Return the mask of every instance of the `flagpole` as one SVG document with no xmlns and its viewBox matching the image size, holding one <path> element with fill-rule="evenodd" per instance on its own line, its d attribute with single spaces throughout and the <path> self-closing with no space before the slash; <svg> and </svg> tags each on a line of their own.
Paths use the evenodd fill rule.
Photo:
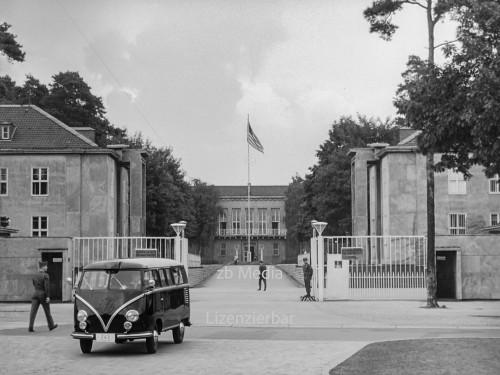
<svg viewBox="0 0 500 375">
<path fill-rule="evenodd" d="M 250 155 L 249 157 L 250 150 L 250 145 L 247 141 L 248 157 L 247 156 L 248 171 L 248 187 L 247 192 L 248 206 L 248 210 L 247 215 L 248 213 L 247 226 L 247 232 L 248 248 L 247 259 L 249 253 L 250 257 L 250 261 L 252 261 L 251 257 L 250 246 L 250 230 L 249 226 L 250 214 Z M 249 118 L 249 114 L 247 114 L 247 132 L 248 134 Z"/>
</svg>

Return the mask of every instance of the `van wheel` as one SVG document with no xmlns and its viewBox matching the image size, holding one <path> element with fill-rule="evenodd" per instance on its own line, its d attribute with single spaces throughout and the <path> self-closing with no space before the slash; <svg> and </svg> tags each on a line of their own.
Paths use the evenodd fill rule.
<svg viewBox="0 0 500 375">
<path fill-rule="evenodd" d="M 174 328 L 172 331 L 172 332 L 174 343 L 179 344 L 183 342 L 185 327 L 183 323 L 181 322 L 178 327 Z"/>
<path fill-rule="evenodd" d="M 91 352 L 93 344 L 93 340 L 84 339 L 80 339 L 80 346 L 82 353 L 84 353 L 86 354 Z"/>
<path fill-rule="evenodd" d="M 153 331 L 153 336 L 151 337 L 146 338 L 146 345 L 147 351 L 149 354 L 153 354 L 157 352 L 159 346 L 159 342 L 158 339 L 159 335 L 157 329 L 156 325 Z"/>
</svg>

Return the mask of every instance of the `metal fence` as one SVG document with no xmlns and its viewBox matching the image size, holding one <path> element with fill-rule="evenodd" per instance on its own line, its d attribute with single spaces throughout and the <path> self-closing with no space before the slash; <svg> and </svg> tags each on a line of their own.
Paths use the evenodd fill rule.
<svg viewBox="0 0 500 375">
<path fill-rule="evenodd" d="M 348 299 L 355 300 L 410 299 L 426 299 L 426 276 L 427 242 L 425 236 L 356 236 L 354 237 L 324 237 L 325 254 L 336 254 L 339 260 L 348 261 Z M 329 286 L 328 279 L 336 271 L 328 268 L 325 277 L 325 284 Z"/>
<path fill-rule="evenodd" d="M 79 270 L 88 264 L 97 261 L 118 258 L 132 258 L 137 256 L 137 250 L 147 251 L 153 256 L 163 258 L 174 259 L 174 245 L 175 237 L 75 237 L 73 240 L 73 270 Z"/>
</svg>

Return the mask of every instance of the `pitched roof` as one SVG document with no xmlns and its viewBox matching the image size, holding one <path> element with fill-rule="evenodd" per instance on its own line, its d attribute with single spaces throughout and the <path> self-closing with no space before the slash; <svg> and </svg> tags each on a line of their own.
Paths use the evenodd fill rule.
<svg viewBox="0 0 500 375">
<path fill-rule="evenodd" d="M 17 105 L 0 105 L 0 123 L 11 123 L 16 127 L 11 140 L 0 140 L 0 150 L 25 149 L 25 150 L 56 149 L 94 149 L 99 147 L 96 144 L 70 127 L 55 118 L 46 112 L 35 106 Z"/>
<path fill-rule="evenodd" d="M 279 196 L 284 196 L 288 186 L 284 185 L 276 185 L 272 186 L 251 186 L 250 196 L 272 196 L 274 197 Z M 221 197 L 246 197 L 248 194 L 248 186 L 215 186 L 215 188 L 218 192 Z"/>
</svg>

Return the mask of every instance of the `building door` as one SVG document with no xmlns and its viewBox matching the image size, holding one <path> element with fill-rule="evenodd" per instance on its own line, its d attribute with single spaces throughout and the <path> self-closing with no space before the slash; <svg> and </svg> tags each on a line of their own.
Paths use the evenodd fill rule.
<svg viewBox="0 0 500 375">
<path fill-rule="evenodd" d="M 49 252 L 42 252 L 41 257 L 43 261 L 48 262 L 48 272 L 50 280 L 50 295 L 51 301 L 62 301 L 62 295 L 63 257 L 63 252 L 55 252 L 51 251 Z"/>
<path fill-rule="evenodd" d="M 249 262 L 253 262 L 257 260 L 256 248 L 255 243 L 251 243 L 249 248 L 247 243 L 244 244 L 245 257 L 245 261 Z"/>
<path fill-rule="evenodd" d="M 436 263 L 437 285 L 437 299 L 456 299 L 456 251 L 436 251 Z"/>
</svg>

